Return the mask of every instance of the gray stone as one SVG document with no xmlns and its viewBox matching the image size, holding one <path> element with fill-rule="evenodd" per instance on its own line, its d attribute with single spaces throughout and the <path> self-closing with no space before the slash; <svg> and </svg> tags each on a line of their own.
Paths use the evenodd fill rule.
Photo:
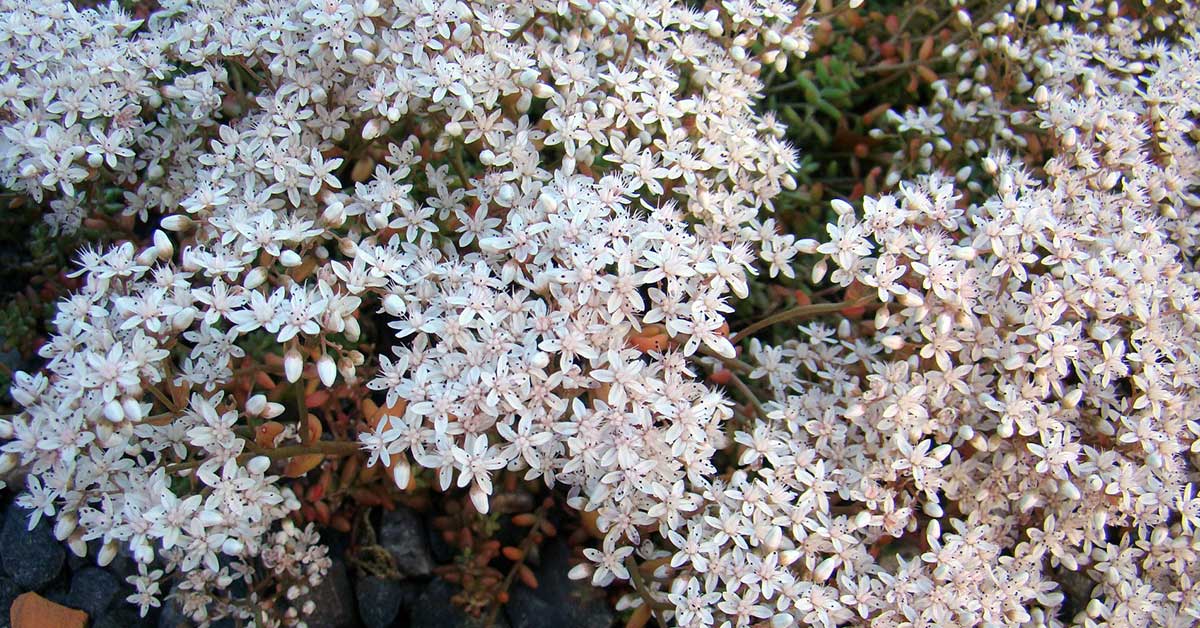
<svg viewBox="0 0 1200 628">
<path fill-rule="evenodd" d="M 120 586 L 115 576 L 108 571 L 95 567 L 85 567 L 74 574 L 71 580 L 70 591 L 66 605 L 86 612 L 92 617 L 98 617 L 107 609 L 116 597 Z"/>
<path fill-rule="evenodd" d="M 114 608 L 97 617 L 89 624 L 90 628 L 129 628 L 155 625 L 147 618 L 141 618 L 137 611 L 131 606 L 118 603 Z"/>
<path fill-rule="evenodd" d="M 407 578 L 428 576 L 432 573 L 433 563 L 427 543 L 423 524 L 417 514 L 405 506 L 399 506 L 393 511 L 384 511 L 377 541 L 392 557 L 401 576 Z"/>
<path fill-rule="evenodd" d="M 65 550 L 53 535 L 51 525 L 45 516 L 32 531 L 28 530 L 28 516 L 30 511 L 20 508 L 16 503 L 9 505 L 5 514 L 3 528 L 0 532 L 0 548 L 4 570 L 18 586 L 26 590 L 37 590 L 53 580 L 62 569 L 65 559 Z"/>
<path fill-rule="evenodd" d="M 399 614 L 405 597 L 405 592 L 400 581 L 372 576 L 359 577 L 355 582 L 355 592 L 357 600 L 358 611 L 364 625 L 368 628 L 385 628 L 392 625 Z"/>
<path fill-rule="evenodd" d="M 305 619 L 308 626 L 327 628 L 355 628 L 361 625 L 357 616 L 355 595 L 350 583 L 345 564 L 340 558 L 334 558 L 331 566 L 323 582 L 310 592 L 310 598 L 315 604 L 314 612 Z"/>
<path fill-rule="evenodd" d="M 5 577 L 0 577 L 0 612 L 0 628 L 9 628 L 10 624 L 10 615 L 9 611 L 15 598 L 20 595 L 21 591 L 17 584 L 10 579 Z"/>
<path fill-rule="evenodd" d="M 485 618 L 476 618 L 468 614 L 452 601 L 453 596 L 459 592 L 460 588 L 440 578 L 434 578 L 422 592 L 412 607 L 409 619 L 409 628 L 486 628 Z M 491 628 L 510 628 L 504 613 L 498 613 Z M 555 628 L 569 628 L 566 626 L 558 626 Z"/>
<path fill-rule="evenodd" d="M 163 603 L 161 608 L 161 612 L 158 617 L 157 628 L 190 628 L 191 622 L 182 612 L 178 603 L 173 599 L 168 597 L 163 599 Z"/>
</svg>

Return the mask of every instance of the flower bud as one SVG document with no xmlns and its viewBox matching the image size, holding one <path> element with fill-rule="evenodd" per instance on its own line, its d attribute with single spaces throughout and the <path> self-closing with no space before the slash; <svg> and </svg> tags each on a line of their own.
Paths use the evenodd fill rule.
<svg viewBox="0 0 1200 628">
<path fill-rule="evenodd" d="M 399 295 L 393 293 L 384 298 L 383 303 L 383 308 L 389 315 L 396 316 L 400 316 L 404 314 L 406 310 L 406 305 L 403 298 Z"/>
<path fill-rule="evenodd" d="M 78 522 L 77 515 L 73 512 L 64 512 L 59 515 L 54 527 L 54 537 L 60 541 L 65 540 L 72 535 L 76 528 Z"/>
<path fill-rule="evenodd" d="M 268 274 L 266 268 L 260 266 L 252 269 L 248 272 L 243 282 L 243 286 L 248 289 L 252 290 L 263 284 L 267 278 Z"/>
<path fill-rule="evenodd" d="M 189 217 L 185 215 L 175 214 L 163 218 L 160 223 L 160 227 L 169 231 L 180 232 L 188 230 L 194 225 L 194 221 Z"/>
<path fill-rule="evenodd" d="M 239 556 L 245 549 L 244 543 L 232 537 L 229 537 L 223 542 L 221 548 L 222 552 L 231 556 Z"/>
<path fill-rule="evenodd" d="M 191 327 L 197 313 L 195 308 L 191 307 L 180 309 L 172 318 L 172 328 L 176 331 L 183 331 Z"/>
<path fill-rule="evenodd" d="M 404 490 L 408 488 L 411 478 L 411 467 L 406 458 L 402 455 L 394 460 L 392 471 L 393 479 L 396 485 L 399 489 Z"/>
<path fill-rule="evenodd" d="M 345 221 L 346 216 L 344 203 L 337 201 L 328 205 L 322 213 L 322 220 L 331 227 L 340 227 Z"/>
<path fill-rule="evenodd" d="M 103 413 L 105 418 L 115 423 L 122 421 L 125 417 L 123 409 L 119 400 L 113 399 L 106 403 L 103 409 Z"/>
<path fill-rule="evenodd" d="M 299 266 L 303 263 L 303 259 L 296 251 L 289 249 L 281 251 L 279 257 L 279 261 L 284 267 L 291 268 Z"/>
<path fill-rule="evenodd" d="M 452 39 L 459 44 L 465 43 L 472 36 L 472 30 L 469 22 L 464 21 L 459 23 L 452 33 Z"/>
<path fill-rule="evenodd" d="M 289 383 L 293 383 L 299 380 L 303 369 L 303 359 L 299 350 L 293 348 L 288 351 L 285 356 L 284 363 L 285 377 Z"/>
<path fill-rule="evenodd" d="M 362 130 L 362 137 L 366 140 L 371 140 L 381 136 L 390 128 L 390 124 L 386 120 L 375 118 L 366 123 Z"/>
<path fill-rule="evenodd" d="M 18 458 L 16 454 L 10 452 L 8 453 L 0 454 L 0 476 L 4 476 L 17 466 Z"/>
<path fill-rule="evenodd" d="M 102 546 L 97 557 L 97 565 L 101 567 L 108 566 L 117 555 L 119 547 L 117 541 L 109 541 Z M 153 553 L 151 548 L 150 554 L 152 557 Z M 144 562 L 149 562 L 149 560 Z M 136 557 L 136 548 L 135 555 Z"/>
<path fill-rule="evenodd" d="M 128 397 L 123 400 L 121 404 L 124 415 L 127 420 L 134 421 L 139 421 L 144 415 L 141 403 L 136 399 L 132 397 Z"/>
<path fill-rule="evenodd" d="M 317 363 L 317 369 L 320 380 L 327 387 L 331 387 L 335 382 L 337 373 L 336 364 L 333 358 L 327 354 L 322 354 Z"/>
<path fill-rule="evenodd" d="M 267 399 L 265 395 L 261 394 L 257 394 L 250 397 L 247 401 L 245 406 L 247 414 L 256 417 L 261 415 L 266 408 L 267 404 Z"/>
</svg>

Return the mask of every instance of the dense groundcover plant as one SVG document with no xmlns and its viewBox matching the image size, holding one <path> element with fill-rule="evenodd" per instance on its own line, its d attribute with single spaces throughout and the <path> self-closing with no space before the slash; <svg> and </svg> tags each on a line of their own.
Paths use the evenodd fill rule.
<svg viewBox="0 0 1200 628">
<path fill-rule="evenodd" d="M 97 189 L 123 189 L 122 206 L 147 235 L 78 253 L 81 289 L 60 304 L 41 373 L 18 373 L 11 394 L 23 410 L 0 424 L 2 471 L 27 471 L 21 503 L 55 522 L 56 535 L 103 564 L 127 550 L 140 565 L 131 601 L 147 612 L 169 592 L 197 623 L 226 617 L 295 626 L 313 609 L 305 597 L 331 564 L 316 528 L 292 523 L 302 500 L 284 482 L 336 457 L 361 455 L 403 490 L 422 472 L 442 490 L 464 489 L 477 512 L 490 511 L 494 476 L 506 469 L 561 491 L 570 506 L 593 514 L 600 537 L 571 574 L 601 587 L 627 580 L 634 589 L 621 604 L 651 608 L 659 623 L 677 625 L 1192 625 L 1198 622 L 1200 376 L 1196 116 L 1200 109 L 1200 51 L 1195 10 L 1183 4 L 1152 20 L 1085 5 L 1005 8 L 976 29 L 970 42 L 944 52 L 962 66 L 990 54 L 1023 78 L 1010 94 L 975 83 L 935 86 L 931 108 L 893 114 L 889 124 L 927 144 L 911 176 L 856 208 L 840 200 L 821 239 L 784 234 L 771 215 L 799 160 L 773 113 L 757 111 L 764 68 L 780 71 L 811 48 L 814 8 L 769 0 L 705 5 L 637 0 L 536 2 L 164 2 L 140 20 L 117 8 L 0 0 L 0 184 L 44 203 L 55 230 L 77 230 Z M 776 320 L 831 313 L 777 346 L 729 330 L 727 318 L 756 277 L 794 276 L 802 258 L 844 301 L 796 308 Z M 374 393 L 383 411 L 330 441 L 321 417 L 288 408 L 292 383 Z M 1064 613 L 1063 573 L 1086 579 L 1090 604 Z M 705 375 L 720 371 L 752 406 L 747 413 Z M 1046 149 L 1036 154 L 1012 127 L 1036 128 Z M 943 138 L 946 128 L 977 131 L 969 149 Z M 364 354 L 363 326 L 383 330 Z"/>
</svg>

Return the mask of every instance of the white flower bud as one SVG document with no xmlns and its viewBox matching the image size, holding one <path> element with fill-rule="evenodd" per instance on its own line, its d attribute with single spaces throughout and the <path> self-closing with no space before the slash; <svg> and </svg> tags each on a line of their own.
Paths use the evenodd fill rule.
<svg viewBox="0 0 1200 628">
<path fill-rule="evenodd" d="M 153 245 L 143 250 L 136 256 L 135 260 L 139 265 L 146 266 L 152 265 L 158 258 L 157 250 Z"/>
<path fill-rule="evenodd" d="M 125 418 L 123 409 L 119 400 L 117 399 L 112 399 L 105 404 L 103 411 L 105 418 L 115 423 L 122 421 Z"/>
<path fill-rule="evenodd" d="M 86 557 L 88 549 L 86 541 L 83 540 L 84 532 L 82 529 L 77 529 L 73 535 L 67 540 L 68 547 L 74 555 L 80 558 Z"/>
<path fill-rule="evenodd" d="M 349 341 L 354 342 L 359 339 L 361 332 L 360 325 L 357 318 L 352 317 L 348 317 L 344 319 L 345 328 L 343 333 Z"/>
<path fill-rule="evenodd" d="M 446 134 L 451 137 L 458 137 L 463 134 L 464 130 L 461 124 L 457 121 L 450 121 L 444 128 Z"/>
<path fill-rule="evenodd" d="M 337 373 L 336 364 L 333 358 L 327 354 L 322 354 L 317 363 L 317 369 L 320 380 L 327 387 L 331 387 L 335 382 Z"/>
<path fill-rule="evenodd" d="M 516 189 L 512 184 L 505 183 L 500 186 L 496 194 L 496 199 L 499 204 L 506 207 L 511 205 L 516 196 Z"/>
<path fill-rule="evenodd" d="M 402 316 L 406 311 L 406 304 L 403 298 L 399 295 L 393 293 L 387 295 L 383 300 L 383 308 L 389 315 L 396 316 Z"/>
<path fill-rule="evenodd" d="M 156 251 L 158 259 L 163 260 L 167 260 L 174 256 L 174 246 L 168 235 L 163 230 L 156 230 L 153 234 L 153 241 Z"/>
<path fill-rule="evenodd" d="M 121 404 L 124 416 L 127 420 L 134 421 L 139 421 L 144 415 L 142 404 L 136 399 L 132 397 L 126 397 Z"/>
<path fill-rule="evenodd" d="M 286 353 L 284 361 L 285 378 L 289 383 L 293 383 L 299 380 L 303 369 L 303 359 L 299 350 L 293 348 Z"/>
<path fill-rule="evenodd" d="M 97 566 L 104 567 L 111 563 L 118 553 L 119 546 L 116 541 L 109 541 L 102 546 L 97 557 Z M 151 548 L 150 555 L 153 556 L 153 551 Z M 84 555 L 87 554 L 85 549 Z M 150 562 L 148 560 L 144 562 Z"/>
<path fill-rule="evenodd" d="M 402 455 L 394 459 L 392 470 L 392 475 L 396 486 L 402 490 L 407 489 L 411 479 L 411 467 L 405 456 Z"/>
<path fill-rule="evenodd" d="M 821 259 L 813 267 L 811 275 L 811 280 L 813 284 L 819 283 L 824 277 L 827 270 L 827 262 L 825 259 Z"/>
<path fill-rule="evenodd" d="M 267 404 L 267 399 L 265 395 L 261 394 L 257 394 L 250 397 L 247 401 L 245 407 L 247 414 L 256 417 L 261 415 L 266 408 Z"/>
<path fill-rule="evenodd" d="M 476 483 L 472 483 L 469 492 L 469 497 L 474 507 L 479 514 L 487 514 L 489 511 L 489 494 Z"/>
<path fill-rule="evenodd" d="M 296 251 L 289 249 L 281 251 L 278 259 L 281 265 L 288 268 L 291 268 L 299 266 L 305 261 Z"/>
<path fill-rule="evenodd" d="M 62 512 L 59 516 L 55 524 L 54 531 L 55 538 L 60 541 L 66 540 L 75 531 L 78 522 L 77 515 L 73 512 Z"/>
<path fill-rule="evenodd" d="M 8 453 L 0 454 L 0 476 L 4 476 L 17 466 L 18 458 L 16 454 L 10 452 Z"/>
<path fill-rule="evenodd" d="M 375 55 L 369 50 L 362 48 L 356 48 L 351 53 L 351 57 L 360 64 L 366 66 L 373 65 L 375 62 Z"/>
<path fill-rule="evenodd" d="M 570 580 L 583 580 L 591 577 L 593 570 L 591 564 L 586 562 L 584 562 L 576 565 L 570 569 L 567 575 Z"/>
<path fill-rule="evenodd" d="M 533 87 L 532 94 L 539 99 L 547 99 L 554 95 L 555 91 L 553 87 L 544 83 L 539 83 Z"/>
<path fill-rule="evenodd" d="M 519 86 L 527 88 L 533 87 L 537 82 L 540 77 L 540 73 L 536 70 L 532 69 L 526 69 L 519 75 L 516 81 Z"/>
<path fill-rule="evenodd" d="M 188 230 L 194 225 L 194 221 L 189 216 L 178 214 L 174 214 L 161 219 L 160 226 L 168 231 L 181 232 Z"/>
<path fill-rule="evenodd" d="M 244 543 L 232 537 L 228 537 L 222 544 L 221 549 L 224 554 L 232 556 L 239 556 L 245 549 Z"/>
<path fill-rule="evenodd" d="M 283 404 L 275 402 L 269 402 L 262 414 L 262 418 L 270 420 L 277 417 L 283 413 L 286 407 Z"/>
<path fill-rule="evenodd" d="M 469 40 L 472 34 L 471 23 L 464 21 L 459 23 L 452 33 L 452 39 L 456 42 L 460 44 L 464 43 Z"/>
<path fill-rule="evenodd" d="M 841 564 L 841 559 L 836 556 L 830 556 L 821 561 L 814 570 L 812 575 L 817 582 L 825 581 L 829 579 L 834 569 Z"/>
<path fill-rule="evenodd" d="M 339 201 L 329 204 L 322 213 L 322 220 L 331 227 L 340 227 L 345 221 L 346 215 L 345 210 L 345 206 L 342 202 Z"/>
<path fill-rule="evenodd" d="M 362 137 L 366 140 L 371 140 L 381 136 L 388 131 L 390 125 L 385 119 L 373 118 L 365 124 L 362 130 Z"/>
<path fill-rule="evenodd" d="M 262 267 L 255 267 L 248 272 L 243 282 L 243 286 L 248 289 L 252 290 L 260 286 L 266 281 L 268 274 L 267 268 Z"/>
</svg>

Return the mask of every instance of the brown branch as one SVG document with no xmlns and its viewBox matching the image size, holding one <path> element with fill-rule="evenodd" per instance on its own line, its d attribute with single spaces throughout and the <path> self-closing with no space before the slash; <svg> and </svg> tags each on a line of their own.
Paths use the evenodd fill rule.
<svg viewBox="0 0 1200 628">
<path fill-rule="evenodd" d="M 762 329 L 778 323 L 838 312 L 844 309 L 865 305 L 874 299 L 874 295 L 861 298 L 857 300 L 834 303 L 801 305 L 778 313 L 755 322 L 740 331 L 731 338 L 732 344 L 736 345 L 752 334 Z"/>
<path fill-rule="evenodd" d="M 265 456 L 271 459 L 279 459 L 302 455 L 321 454 L 326 456 L 343 457 L 353 455 L 360 450 L 359 443 L 352 441 L 320 441 L 305 445 L 296 445 L 242 454 L 237 457 L 238 463 L 243 463 L 257 456 Z M 206 460 L 194 460 L 169 465 L 165 468 L 168 473 L 174 473 L 194 468 L 203 464 Z"/>
</svg>

